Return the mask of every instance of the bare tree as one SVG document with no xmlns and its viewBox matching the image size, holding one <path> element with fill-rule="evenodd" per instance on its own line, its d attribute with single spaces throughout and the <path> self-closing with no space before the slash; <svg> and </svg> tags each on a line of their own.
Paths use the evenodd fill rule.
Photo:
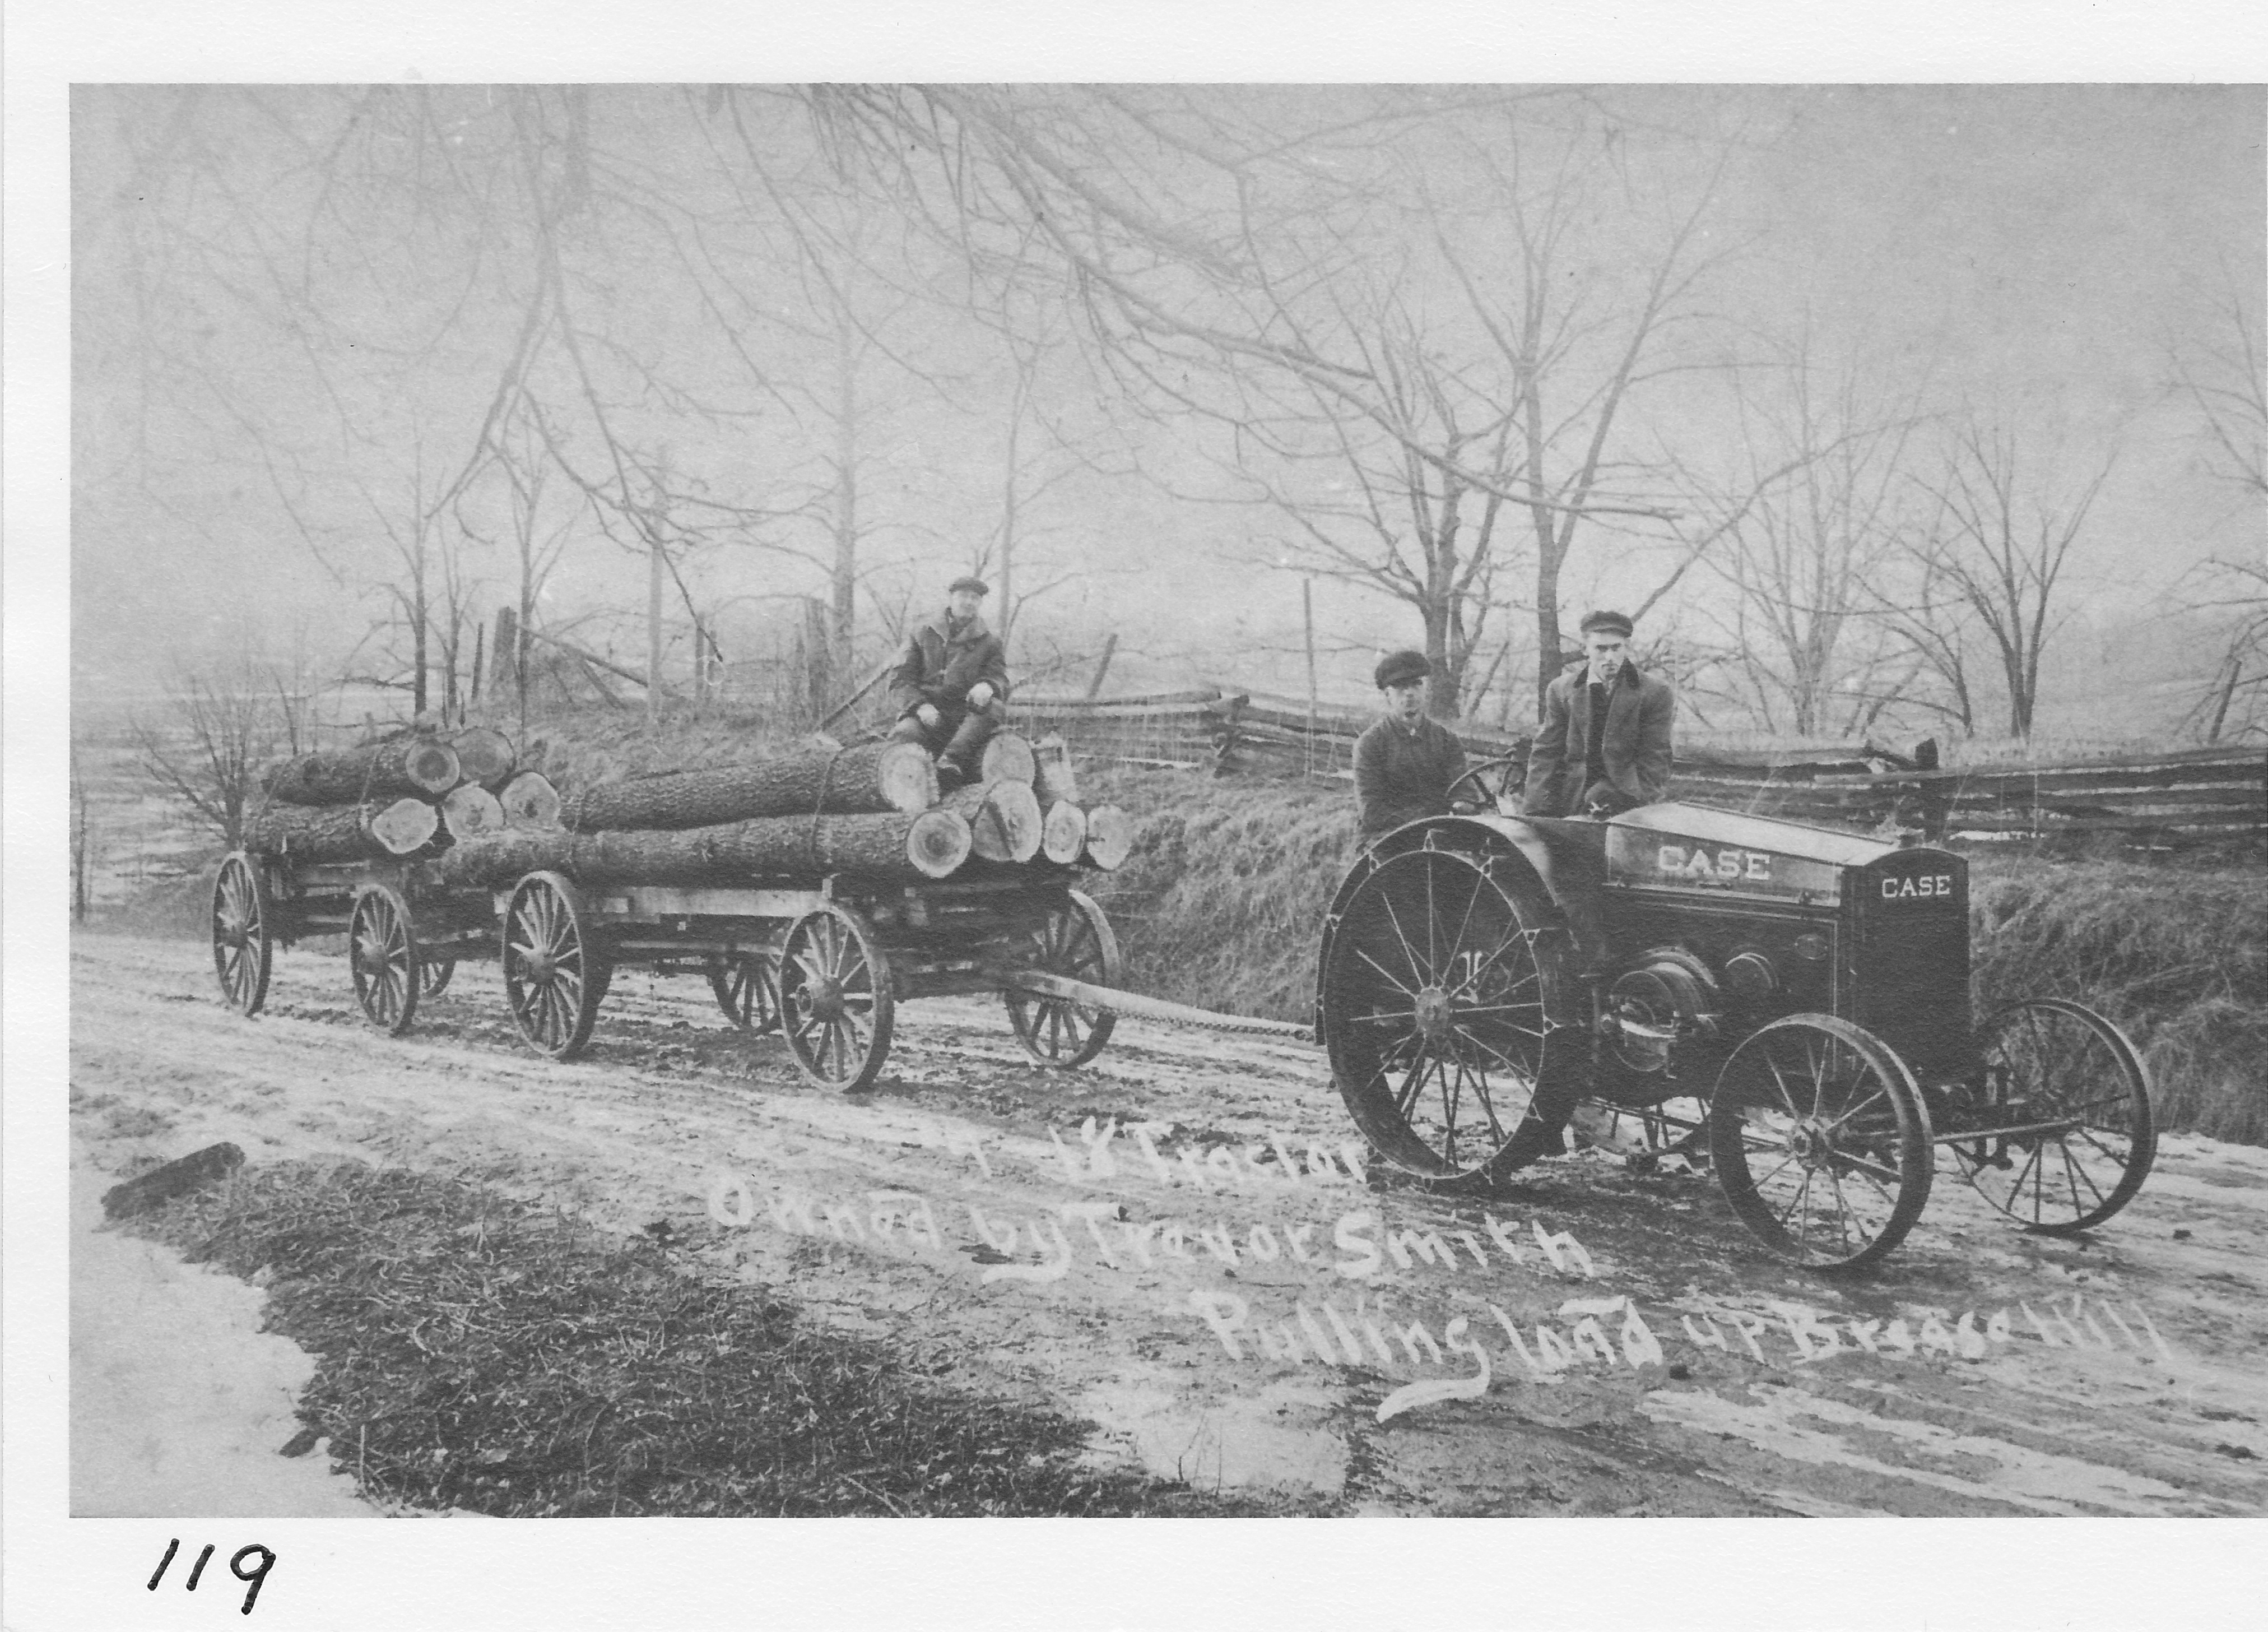
<svg viewBox="0 0 2268 1632">
<path fill-rule="evenodd" d="M 1895 554 L 1910 486 L 1909 448 L 1920 421 L 1912 396 L 1892 402 L 1867 385 L 1877 371 L 1857 360 L 1829 372 L 1815 362 L 1808 325 L 1777 375 L 1786 388 L 1760 403 L 1740 395 L 1745 468 L 1735 492 L 1704 502 L 1727 512 L 1726 543 L 1711 558 L 1714 571 L 1734 592 L 1719 665 L 1732 676 L 1734 696 L 1767 727 L 1811 736 L 1852 730 L 1905 694 L 1924 664 L 1883 631 L 1869 582 L 1878 562 Z M 1784 481 L 1759 480 L 1785 469 Z"/>
<path fill-rule="evenodd" d="M 160 722 L 135 719 L 129 727 L 142 772 L 151 786 L 232 849 L 241 844 L 246 816 L 258 795 L 258 772 L 272 758 L 301 751 L 306 734 L 301 698 L 284 675 L 271 666 L 244 658 L 217 668 L 180 673 L 168 687 L 166 717 Z"/>
<path fill-rule="evenodd" d="M 2020 435 L 2011 425 L 1972 417 L 1953 431 L 1937 477 L 1920 483 L 1935 505 L 1915 544 L 1925 571 L 1943 584 L 1948 600 L 1973 620 L 1990 641 L 2006 689 L 2010 735 L 2027 739 L 2032 733 L 2039 696 L 2040 658 L 2058 622 L 2058 587 L 2116 454 L 2108 454 L 2089 478 L 2059 491 L 2029 480 Z"/>
<path fill-rule="evenodd" d="M 2235 279 L 2229 279 L 2215 314 L 2220 340 L 2171 349 L 2172 388 L 2195 408 L 2210 472 L 2243 494 L 2250 524 L 2257 530 L 2261 498 L 2268 495 L 2268 351 L 2257 301 L 2248 302 Z M 2260 730 L 2264 688 L 2268 688 L 2268 570 L 2257 561 L 2217 557 L 2195 574 L 2192 607 L 2223 622 L 2222 650 L 2214 671 L 2183 723 L 2210 744 L 2225 734 L 2251 735 Z"/>
</svg>

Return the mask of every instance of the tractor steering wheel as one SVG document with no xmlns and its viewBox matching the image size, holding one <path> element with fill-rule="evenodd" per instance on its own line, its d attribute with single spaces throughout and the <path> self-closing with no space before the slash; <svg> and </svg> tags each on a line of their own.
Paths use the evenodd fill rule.
<svg viewBox="0 0 2268 1632">
<path fill-rule="evenodd" d="M 1525 770 L 1524 759 L 1517 756 L 1501 756 L 1469 767 L 1447 787 L 1447 796 L 1453 805 L 1459 802 L 1471 803 L 1483 811 L 1508 815 L 1515 813 L 1510 806 L 1520 792 Z"/>
</svg>

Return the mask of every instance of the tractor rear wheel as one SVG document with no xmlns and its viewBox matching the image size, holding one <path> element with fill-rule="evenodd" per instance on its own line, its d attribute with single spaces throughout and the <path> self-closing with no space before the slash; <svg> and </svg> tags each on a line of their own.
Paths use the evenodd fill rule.
<svg viewBox="0 0 2268 1632">
<path fill-rule="evenodd" d="M 1338 1088 L 1357 1124 L 1388 1163 L 1446 1188 L 1480 1189 L 1543 1154 L 1556 1154 L 1579 1072 L 1581 1029 L 1570 1019 L 1574 998 L 1566 930 L 1540 906 L 1524 860 L 1513 853 L 1461 849 L 1429 833 L 1424 844 L 1388 855 L 1367 854 L 1342 892 L 1326 935 L 1321 978 L 1321 1030 Z"/>
</svg>

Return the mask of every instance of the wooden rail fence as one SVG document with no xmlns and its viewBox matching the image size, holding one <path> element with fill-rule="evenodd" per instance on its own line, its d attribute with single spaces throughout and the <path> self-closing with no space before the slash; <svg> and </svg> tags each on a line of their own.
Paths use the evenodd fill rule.
<svg viewBox="0 0 2268 1632">
<path fill-rule="evenodd" d="M 2187 836 L 2268 831 L 2268 752 L 2255 743 L 2148 754 L 2110 752 L 2030 762 L 1995 760 L 1935 765 L 1868 743 L 1784 750 L 1725 748 L 1682 744 L 1670 796 L 1760 814 L 1867 831 L 1918 832 L 1932 839 L 1959 833 L 2021 836 L 2104 830 Z M 1205 688 L 1099 698 L 1020 695 L 1014 705 L 1021 730 L 1061 732 L 1079 756 L 1106 763 L 1227 775 L 1351 779 L 1353 742 L 1376 713 L 1259 693 Z M 1524 764 L 1528 736 L 1452 723 L 1470 759 L 1510 757 Z"/>
</svg>

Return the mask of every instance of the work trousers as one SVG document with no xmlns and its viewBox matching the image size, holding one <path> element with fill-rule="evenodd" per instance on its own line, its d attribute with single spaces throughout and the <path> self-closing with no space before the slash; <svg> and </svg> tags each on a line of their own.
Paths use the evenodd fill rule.
<svg viewBox="0 0 2268 1632">
<path fill-rule="evenodd" d="M 892 740 L 918 742 L 958 772 L 964 782 L 976 779 L 984 748 L 999 727 L 1005 716 L 1005 709 L 997 700 L 982 709 L 939 705 L 939 724 L 934 729 L 924 726 L 917 713 L 902 716 L 891 734 Z"/>
</svg>

